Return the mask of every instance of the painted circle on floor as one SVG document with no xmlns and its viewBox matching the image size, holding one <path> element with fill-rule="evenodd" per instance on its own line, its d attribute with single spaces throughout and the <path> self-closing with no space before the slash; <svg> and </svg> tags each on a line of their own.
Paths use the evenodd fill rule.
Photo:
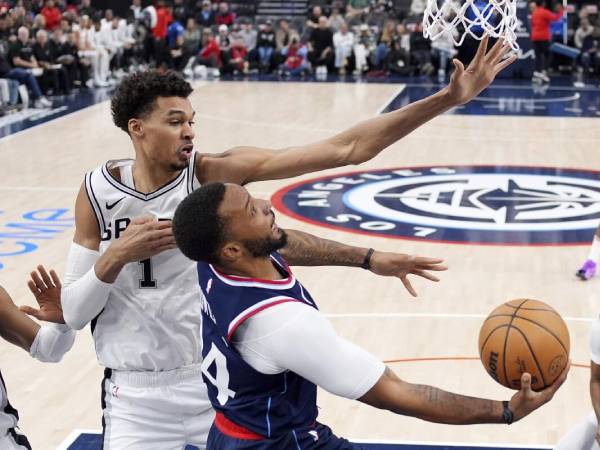
<svg viewBox="0 0 600 450">
<path fill-rule="evenodd" d="M 330 228 L 383 237 L 452 243 L 512 245 L 569 245 L 590 243 L 600 219 L 600 172 L 565 168 L 514 166 L 434 166 L 428 167 L 412 167 L 354 172 L 317 178 L 300 182 L 279 190 L 273 195 L 272 202 L 278 211 L 303 221 Z"/>
</svg>

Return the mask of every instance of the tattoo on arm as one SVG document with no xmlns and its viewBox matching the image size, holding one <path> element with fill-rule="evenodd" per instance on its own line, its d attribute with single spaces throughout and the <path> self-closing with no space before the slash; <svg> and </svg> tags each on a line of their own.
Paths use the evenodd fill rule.
<svg viewBox="0 0 600 450">
<path fill-rule="evenodd" d="M 361 267 L 368 250 L 363 248 L 355 247 L 347 245 L 334 241 L 320 238 L 310 234 L 294 230 L 286 230 L 288 237 L 288 243 L 281 251 L 281 253 L 290 265 L 309 266 L 340 266 Z"/>
</svg>

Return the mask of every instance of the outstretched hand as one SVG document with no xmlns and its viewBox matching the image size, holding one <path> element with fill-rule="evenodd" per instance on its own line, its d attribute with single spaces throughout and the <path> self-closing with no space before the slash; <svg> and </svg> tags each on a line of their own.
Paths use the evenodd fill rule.
<svg viewBox="0 0 600 450">
<path fill-rule="evenodd" d="M 504 39 L 499 39 L 488 52 L 487 49 L 489 38 L 487 34 L 482 40 L 479 45 L 476 55 L 466 69 L 461 61 L 454 59 L 453 63 L 456 69 L 452 75 L 447 89 L 450 96 L 456 105 L 460 105 L 468 102 L 474 98 L 493 82 L 497 74 L 517 59 L 516 54 L 506 58 L 511 50 L 511 48 Z"/>
<path fill-rule="evenodd" d="M 28 282 L 28 287 L 33 294 L 39 306 L 39 310 L 28 306 L 20 306 L 20 310 L 25 313 L 34 317 L 39 320 L 57 323 L 65 323 L 61 303 L 61 289 L 62 287 L 60 279 L 54 270 L 50 270 L 50 275 L 42 265 L 38 265 L 36 270 L 30 273 L 31 278 Z"/>
<path fill-rule="evenodd" d="M 509 407 L 513 414 L 514 421 L 519 420 L 532 412 L 551 400 L 556 392 L 562 385 L 566 379 L 570 368 L 570 361 L 553 384 L 538 392 L 531 390 L 531 375 L 528 373 L 523 373 L 521 377 L 521 388 L 518 392 L 514 394 L 509 403 Z"/>
<path fill-rule="evenodd" d="M 417 293 L 408 279 L 408 275 L 414 275 L 422 277 L 438 283 L 439 279 L 430 273 L 430 271 L 443 271 L 447 270 L 447 266 L 441 265 L 444 260 L 417 256 L 375 251 L 371 259 L 371 272 L 383 276 L 394 276 L 399 278 L 402 282 L 404 286 L 412 296 L 417 297 Z"/>
</svg>

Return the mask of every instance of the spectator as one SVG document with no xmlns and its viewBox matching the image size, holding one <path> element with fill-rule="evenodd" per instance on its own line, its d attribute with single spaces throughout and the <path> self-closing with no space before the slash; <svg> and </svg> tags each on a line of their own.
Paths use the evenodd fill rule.
<svg viewBox="0 0 600 450">
<path fill-rule="evenodd" d="M 190 55 L 195 55 L 199 51 L 201 42 L 201 33 L 194 18 L 190 17 L 187 21 L 186 26 L 184 33 L 184 42 L 183 47 L 185 52 Z"/>
<path fill-rule="evenodd" d="M 88 71 L 89 61 L 87 65 L 83 64 L 78 55 L 78 49 L 74 44 L 75 40 L 70 36 L 65 36 L 61 28 L 56 28 L 52 34 L 49 43 L 51 53 L 54 60 L 63 65 L 67 72 L 69 79 L 73 85 L 81 85 L 87 81 L 88 77 Z M 72 36 L 74 33 L 70 33 Z"/>
<path fill-rule="evenodd" d="M 560 18 L 563 13 L 562 7 L 557 4 L 554 13 L 545 7 L 545 0 L 536 0 L 532 6 L 531 25 L 531 41 L 532 39 L 535 55 L 535 70 L 533 74 L 533 81 L 537 81 L 549 83 L 550 81 L 547 73 L 549 54 L 549 48 L 551 36 L 550 29 L 551 22 Z"/>
<path fill-rule="evenodd" d="M 230 57 L 228 63 L 228 72 L 233 73 L 248 73 L 249 65 L 247 58 L 248 56 L 248 50 L 246 47 L 242 38 L 238 36 L 238 37 L 234 39 L 231 49 Z"/>
<path fill-rule="evenodd" d="M 298 36 L 293 36 L 291 39 L 290 44 L 282 49 L 282 53 L 286 59 L 285 61 L 280 67 L 281 72 L 287 75 L 301 75 L 309 71 L 310 65 L 307 58 L 308 52 L 307 46 L 301 43 Z"/>
<path fill-rule="evenodd" d="M 59 8 L 55 4 L 55 0 L 47 0 L 44 7 L 41 11 L 41 15 L 45 17 L 46 30 L 52 31 L 59 26 L 61 18 L 61 12 Z"/>
<path fill-rule="evenodd" d="M 46 28 L 46 21 L 44 16 L 40 14 L 37 14 L 33 20 L 33 24 L 30 25 L 26 23 L 25 22 L 23 26 L 27 27 L 34 36 L 35 36 L 38 30 L 45 30 Z"/>
<path fill-rule="evenodd" d="M 395 23 L 390 20 L 386 22 L 380 35 L 374 57 L 374 65 L 377 69 L 381 69 L 383 65 L 385 59 L 391 48 L 392 41 L 395 36 Z"/>
<path fill-rule="evenodd" d="M 275 39 L 276 41 L 276 50 L 280 53 L 283 48 L 288 46 L 290 42 L 292 34 L 289 27 L 289 22 L 285 19 L 280 19 Z"/>
<path fill-rule="evenodd" d="M 221 25 L 232 26 L 235 20 L 235 14 L 230 11 L 228 2 L 220 2 L 218 12 L 215 19 L 215 23 L 220 26 Z"/>
<path fill-rule="evenodd" d="M 81 4 L 78 8 L 78 12 L 80 17 L 85 16 L 92 17 L 96 14 L 96 10 L 91 4 L 91 0 L 81 0 Z"/>
<path fill-rule="evenodd" d="M 214 37 L 210 28 L 204 28 L 202 35 L 202 47 L 197 58 L 197 63 L 209 67 L 220 69 L 222 66 L 221 53 L 219 45 Z"/>
<path fill-rule="evenodd" d="M 348 0 L 347 6 L 347 10 L 346 15 L 347 19 L 351 19 L 355 17 L 358 17 L 368 12 L 369 0 Z"/>
<path fill-rule="evenodd" d="M 423 14 L 427 5 L 427 1 L 425 0 L 412 0 L 410 6 L 410 16 L 413 17 L 421 17 Z"/>
<path fill-rule="evenodd" d="M 365 21 L 370 27 L 374 27 L 378 30 L 382 30 L 384 25 L 387 20 L 388 16 L 386 9 L 386 0 L 378 0 L 376 4 L 370 8 L 365 20 Z"/>
<path fill-rule="evenodd" d="M 580 23 L 575 33 L 574 38 L 574 43 L 577 48 L 582 49 L 584 42 L 585 38 L 591 35 L 594 29 L 591 25 L 588 17 L 583 17 L 580 19 Z"/>
<path fill-rule="evenodd" d="M 355 39 L 354 34 L 348 30 L 348 25 L 343 21 L 338 32 L 336 32 L 333 37 L 333 42 L 335 50 L 335 66 L 338 70 L 340 75 L 344 75 L 349 68 L 352 55 L 353 57 L 353 49 L 355 45 Z"/>
<path fill-rule="evenodd" d="M 130 7 L 130 12 L 131 16 L 134 21 L 139 21 L 143 20 L 143 12 L 142 1 L 140 0 L 132 0 L 132 4 Z"/>
<path fill-rule="evenodd" d="M 167 60 L 169 69 L 174 70 L 178 72 L 182 72 L 186 66 L 189 56 L 185 54 L 183 43 L 184 45 L 184 40 L 183 33 L 175 38 L 175 42 L 169 47 L 169 57 Z"/>
<path fill-rule="evenodd" d="M 23 41 L 27 42 L 29 37 L 29 31 L 25 28 L 20 28 L 18 32 L 21 36 L 11 47 L 8 53 L 8 58 L 3 54 L 0 55 L 0 76 L 16 81 L 27 86 L 34 102 L 35 108 L 47 108 L 52 106 L 51 102 L 43 96 L 37 80 L 32 71 L 36 66 L 30 60 L 33 56 L 33 51 L 27 44 L 23 44 Z M 24 65 L 17 65 L 20 61 Z"/>
<path fill-rule="evenodd" d="M 341 15 L 340 8 L 334 7 L 333 9 L 332 7 L 332 12 L 329 18 L 329 23 L 330 27 L 334 33 L 335 33 L 340 30 L 340 29 L 345 22 L 344 17 Z"/>
<path fill-rule="evenodd" d="M 581 51 L 581 60 L 583 73 L 587 76 L 591 72 L 598 74 L 600 66 L 600 27 L 594 27 L 591 34 L 586 36 L 583 40 Z"/>
<path fill-rule="evenodd" d="M 167 7 L 164 0 L 158 0 L 156 7 L 156 26 L 152 29 L 152 33 L 154 37 L 158 40 L 165 40 L 167 36 L 168 25 L 172 22 L 173 18 L 171 12 Z"/>
<path fill-rule="evenodd" d="M 446 79 L 448 63 L 457 53 L 454 44 L 454 40 L 457 36 L 458 32 L 456 30 L 452 30 L 440 34 L 440 36 L 435 40 L 431 42 L 431 47 L 434 58 L 437 58 L 438 64 L 438 81 L 442 82 Z"/>
<path fill-rule="evenodd" d="M 109 70 L 110 66 L 110 60 L 108 52 L 102 47 L 95 44 L 94 39 L 95 30 L 93 30 L 89 17 L 83 16 L 80 21 L 79 40 L 77 44 L 79 50 L 79 54 L 90 61 L 92 69 L 92 78 L 89 82 L 98 87 L 105 87 L 109 86 L 108 78 L 110 74 Z"/>
<path fill-rule="evenodd" d="M 56 63 L 53 56 L 50 45 L 48 43 L 48 36 L 46 30 L 38 30 L 36 34 L 36 41 L 32 48 L 35 57 L 39 65 L 43 70 L 42 82 L 45 87 L 41 90 L 47 91 L 51 88 L 53 95 L 65 94 L 69 94 L 71 90 L 71 81 L 69 78 L 67 70 L 60 64 Z"/>
<path fill-rule="evenodd" d="M 183 17 L 182 15 L 175 15 L 174 21 L 168 26 L 167 31 L 167 44 L 169 48 L 173 48 L 176 44 L 176 42 L 179 37 L 183 37 L 185 30 L 182 23 Z"/>
<path fill-rule="evenodd" d="M 257 37 L 258 33 L 254 28 L 252 22 L 248 21 L 242 24 L 242 28 L 239 33 L 239 35 L 244 41 L 245 46 L 249 52 L 256 48 L 257 41 Z"/>
<path fill-rule="evenodd" d="M 362 24 L 359 29 L 359 34 L 356 39 L 356 43 L 354 48 L 355 66 L 355 74 L 359 75 L 365 72 L 369 69 L 368 59 L 370 54 L 375 50 L 376 45 L 375 40 L 367 24 Z"/>
<path fill-rule="evenodd" d="M 431 41 L 423 36 L 422 30 L 422 26 L 419 22 L 411 34 L 410 39 L 411 58 L 414 63 L 420 70 L 420 75 L 429 76 L 433 74 L 435 70 L 435 68 L 431 62 L 432 58 L 431 53 Z"/>
<path fill-rule="evenodd" d="M 203 0 L 201 9 L 196 16 L 196 20 L 198 24 L 202 27 L 212 27 L 215 23 L 215 14 L 212 8 L 212 6 L 209 0 Z"/>
<path fill-rule="evenodd" d="M 313 6 L 308 16 L 308 18 L 305 24 L 309 32 L 313 29 L 314 29 L 318 28 L 319 22 L 320 17 L 323 16 L 323 12 L 321 7 L 317 5 Z"/>
<path fill-rule="evenodd" d="M 257 47 L 259 59 L 259 62 L 261 70 L 269 72 L 271 68 L 273 53 L 276 46 L 275 35 L 272 25 L 272 21 L 267 20 L 262 29 L 259 31 L 257 41 Z"/>
<path fill-rule="evenodd" d="M 333 33 L 328 25 L 328 20 L 326 16 L 321 16 L 319 19 L 319 27 L 312 30 L 309 43 L 310 43 L 310 49 L 308 57 L 314 67 L 325 66 L 329 71 L 333 70 L 335 53 L 334 55 Z"/>
<path fill-rule="evenodd" d="M 402 38 L 399 36 L 395 36 L 392 41 L 392 45 L 384 63 L 384 70 L 389 73 L 401 76 L 410 76 L 414 74 L 415 67 L 411 65 L 409 52 L 402 46 Z"/>
</svg>

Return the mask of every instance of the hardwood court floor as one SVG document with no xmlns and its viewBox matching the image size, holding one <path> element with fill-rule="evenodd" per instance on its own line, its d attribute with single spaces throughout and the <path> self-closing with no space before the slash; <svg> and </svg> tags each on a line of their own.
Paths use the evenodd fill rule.
<svg viewBox="0 0 600 450">
<path fill-rule="evenodd" d="M 462 393 L 504 399 L 511 394 L 486 375 L 478 361 L 451 359 L 477 356 L 477 337 L 483 316 L 505 300 L 522 297 L 539 298 L 553 305 L 566 317 L 583 319 L 568 321 L 572 342 L 572 358 L 575 363 L 589 364 L 588 339 L 589 318 L 597 317 L 600 296 L 599 281 L 578 282 L 572 274 L 585 256 L 585 247 L 518 247 L 447 245 L 371 237 L 318 227 L 279 214 L 279 226 L 296 228 L 349 243 L 390 251 L 442 257 L 450 267 L 439 284 L 414 280 L 420 299 L 413 300 L 397 280 L 380 278 L 357 269 L 333 268 L 322 269 L 296 268 L 296 272 L 341 334 L 385 360 L 443 357 L 450 360 L 391 363 L 392 368 L 407 381 L 432 384 Z M 278 148 L 322 138 L 377 113 L 402 86 L 391 84 L 250 83 L 221 82 L 199 86 L 191 98 L 196 112 L 197 150 L 216 153 L 241 144 Z M 600 156 L 597 151 L 600 130 L 595 119 L 445 115 L 432 121 L 360 168 L 368 169 L 425 165 L 494 164 L 535 165 L 600 169 Z M 64 218 L 72 216 L 74 200 L 84 173 L 108 159 L 132 156 L 127 136 L 111 124 L 108 103 L 104 103 L 0 140 L 1 232 L 12 231 L 5 224 L 21 222 L 25 213 L 45 209 L 67 208 Z M 73 350 L 57 365 L 41 364 L 7 343 L 0 344 L 0 363 L 12 403 L 21 413 L 21 426 L 36 449 L 53 450 L 73 429 L 100 429 L 100 385 L 102 370 L 97 363 L 88 328 L 79 333 Z M 551 404 L 514 426 L 483 426 L 455 427 L 435 425 L 383 412 L 320 392 L 320 420 L 331 425 L 338 434 L 359 439 L 537 444 L 553 444 L 567 429 L 590 411 L 587 369 L 574 367 L 566 384 Z M 0 281 L 20 304 L 33 302 L 25 284 L 28 272 L 40 262 L 62 274 L 73 228 L 61 227 L 50 239 L 32 239 L 39 249 L 26 255 L 1 258 Z M 260 183 L 250 186 L 252 192 L 265 198 L 297 179 Z M 0 256 L 19 250 L 18 243 L 2 234 Z"/>
</svg>

